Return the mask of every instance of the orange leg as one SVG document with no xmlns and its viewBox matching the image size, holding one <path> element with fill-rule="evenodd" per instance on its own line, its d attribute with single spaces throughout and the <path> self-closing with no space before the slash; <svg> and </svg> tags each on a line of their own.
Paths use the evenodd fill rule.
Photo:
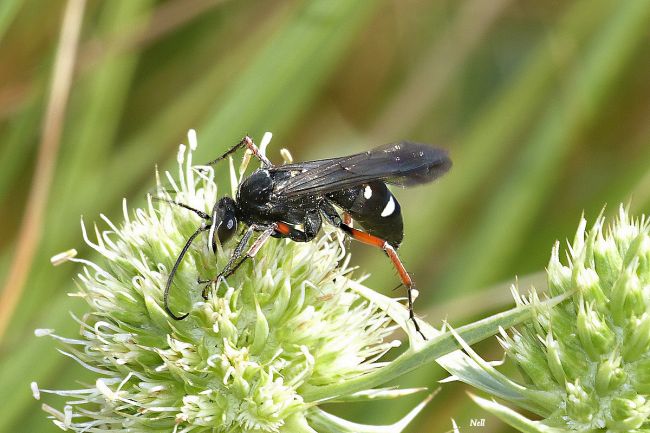
<svg viewBox="0 0 650 433">
<path fill-rule="evenodd" d="M 401 281 L 407 289 L 407 293 L 409 316 L 414 325 L 416 331 L 426 340 L 426 338 L 421 331 L 414 314 L 413 303 L 413 296 L 412 292 L 415 288 L 415 284 L 402 263 L 394 247 L 382 239 L 365 232 L 355 229 L 345 224 L 341 224 L 340 228 L 353 239 L 368 245 L 374 246 L 383 250 L 391 260 L 399 275 Z"/>
</svg>

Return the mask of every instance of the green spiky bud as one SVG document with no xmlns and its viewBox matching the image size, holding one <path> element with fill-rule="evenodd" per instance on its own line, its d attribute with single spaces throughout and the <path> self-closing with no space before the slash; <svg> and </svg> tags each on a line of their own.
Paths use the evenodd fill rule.
<svg viewBox="0 0 650 433">
<path fill-rule="evenodd" d="M 613 431 L 631 431 L 639 428 L 646 423 L 650 414 L 650 403 L 645 396 L 639 395 L 634 395 L 629 398 L 615 397 L 612 399 L 610 416 L 607 422 L 607 427 Z"/>
<path fill-rule="evenodd" d="M 550 308 L 539 307 L 539 311 L 529 323 L 513 333 L 513 338 L 501 338 L 507 354 L 520 368 L 527 381 L 520 387 L 498 376 L 497 381 L 519 398 L 510 401 L 536 413 L 542 421 L 527 420 L 506 407 L 477 398 L 478 403 L 515 426 L 525 425 L 528 432 L 568 431 L 622 433 L 650 431 L 650 313 L 650 225 L 644 216 L 639 220 L 631 219 L 622 205 L 617 219 L 608 229 L 604 226 L 605 218 L 600 216 L 591 230 L 586 230 L 586 221 L 582 219 L 573 243 L 569 247 L 567 264 L 561 262 L 559 244 L 555 244 L 547 270 L 549 291 L 553 295 L 564 295 L 567 300 Z M 561 403 L 553 406 L 547 396 L 550 391 Z"/>
</svg>

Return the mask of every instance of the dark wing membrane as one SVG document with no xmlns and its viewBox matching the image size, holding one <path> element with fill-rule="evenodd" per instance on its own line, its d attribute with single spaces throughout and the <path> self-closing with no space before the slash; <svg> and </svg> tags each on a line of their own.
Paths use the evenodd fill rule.
<svg viewBox="0 0 650 433">
<path fill-rule="evenodd" d="M 347 157 L 334 158 L 318 160 L 309 161 L 296 163 L 286 164 L 279 166 L 274 167 L 274 170 L 279 171 L 295 171 L 299 172 L 303 171 L 312 170 L 319 167 L 330 164 L 339 160 L 347 158 Z"/>
<path fill-rule="evenodd" d="M 410 186 L 430 182 L 445 173 L 451 166 L 451 162 L 445 150 L 431 147 L 424 144 L 409 142 L 403 142 L 381 146 L 369 151 L 349 156 L 286 166 L 278 167 L 277 170 L 296 170 L 295 175 L 277 186 L 277 192 L 290 196 L 309 194 L 323 194 L 340 190 L 376 180 L 401 186 Z"/>
</svg>

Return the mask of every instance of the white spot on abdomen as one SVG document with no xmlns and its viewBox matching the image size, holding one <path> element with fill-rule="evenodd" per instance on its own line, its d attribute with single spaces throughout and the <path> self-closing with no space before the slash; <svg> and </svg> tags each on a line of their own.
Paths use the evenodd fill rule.
<svg viewBox="0 0 650 433">
<path fill-rule="evenodd" d="M 364 198 L 367 200 L 371 198 L 372 196 L 372 190 L 370 186 L 366 185 L 364 189 Z"/>
<path fill-rule="evenodd" d="M 381 215 L 383 217 L 387 217 L 391 215 L 392 215 L 395 210 L 395 202 L 392 196 L 393 195 L 389 196 L 389 200 L 382 212 Z"/>
</svg>

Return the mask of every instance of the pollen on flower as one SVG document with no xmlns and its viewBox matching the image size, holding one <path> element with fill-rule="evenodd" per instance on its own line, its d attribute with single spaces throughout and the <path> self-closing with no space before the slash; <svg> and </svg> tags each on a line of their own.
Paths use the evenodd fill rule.
<svg viewBox="0 0 650 433">
<path fill-rule="evenodd" d="M 176 311 L 190 312 L 186 320 L 173 321 L 162 308 L 162 293 L 171 269 L 186 241 L 201 223 L 193 212 L 148 198 L 145 206 L 130 212 L 124 201 L 124 221 L 115 225 L 102 215 L 107 230 L 89 230 L 82 220 L 84 240 L 103 257 L 97 264 L 68 254 L 65 259 L 83 265 L 77 277 L 81 297 L 91 309 L 79 322 L 82 336 L 77 340 L 55 336 L 51 330 L 36 330 L 37 336 L 51 336 L 64 345 L 65 352 L 97 376 L 93 384 L 77 390 L 43 390 L 32 384 L 34 398 L 45 392 L 65 397 L 67 404 L 62 412 L 47 406 L 47 410 L 56 425 L 73 431 L 188 432 L 315 432 L 310 423 L 315 415 L 323 419 L 325 413 L 314 403 L 303 400 L 302 388 L 342 383 L 382 367 L 381 357 L 398 343 L 388 339 L 397 327 L 384 307 L 379 306 L 351 284 L 344 245 L 337 232 L 328 232 L 315 242 L 297 243 L 279 239 L 265 244 L 254 261 L 244 264 L 236 274 L 209 287 L 207 300 L 203 300 L 197 279 L 212 279 L 228 260 L 233 245 L 219 246 L 216 256 L 201 236 L 192 244 L 176 274 L 169 301 Z M 157 196 L 209 212 L 218 198 L 213 167 L 192 167 L 192 153 L 197 147 L 196 132 L 189 131 L 189 146 L 181 146 L 177 155 L 178 173 L 157 175 Z"/>
</svg>

